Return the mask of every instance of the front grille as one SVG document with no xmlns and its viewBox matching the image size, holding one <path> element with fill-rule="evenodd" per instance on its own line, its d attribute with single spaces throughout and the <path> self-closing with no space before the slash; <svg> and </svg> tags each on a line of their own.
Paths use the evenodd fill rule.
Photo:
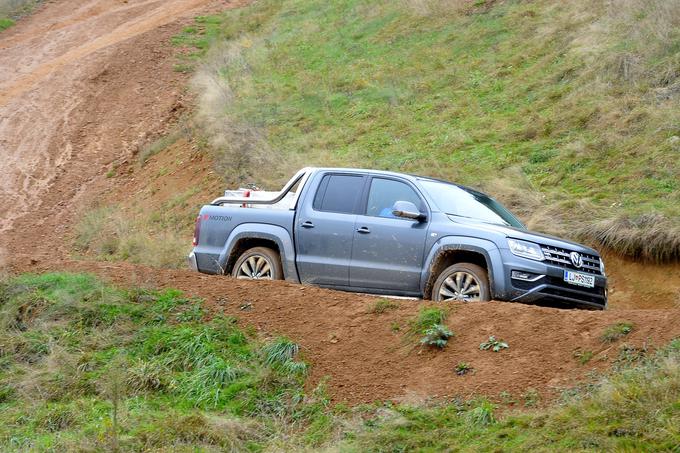
<svg viewBox="0 0 680 453">
<path fill-rule="evenodd" d="M 548 263 L 559 266 L 564 268 L 597 275 L 601 275 L 600 268 L 600 258 L 596 256 L 579 252 L 583 260 L 583 265 L 577 268 L 572 262 L 570 255 L 573 251 L 562 248 L 550 246 L 542 246 L 542 250 L 545 257 L 545 261 Z"/>
<path fill-rule="evenodd" d="M 604 297 L 604 287 L 600 287 L 596 286 L 592 288 L 583 287 L 569 284 L 562 279 L 554 277 L 546 277 L 547 283 L 553 286 L 562 288 L 569 291 L 575 291 L 592 294 L 599 296 Z"/>
<path fill-rule="evenodd" d="M 580 300 L 600 304 L 604 304 L 604 295 L 597 295 L 575 294 L 572 292 L 556 288 L 548 287 L 541 291 L 542 294 L 546 294 Z"/>
<path fill-rule="evenodd" d="M 534 282 L 531 282 L 514 279 L 512 281 L 512 286 L 515 288 L 525 290 L 530 290 L 538 286 L 547 284 L 553 286 L 555 291 L 577 291 L 580 293 L 585 293 L 600 297 L 604 297 L 604 287 L 600 287 L 588 288 L 569 284 L 560 278 L 550 276 L 546 276 Z M 544 289 L 540 291 L 544 293 L 551 291 L 547 289 Z M 571 297 L 579 298 L 582 295 L 572 295 Z"/>
</svg>

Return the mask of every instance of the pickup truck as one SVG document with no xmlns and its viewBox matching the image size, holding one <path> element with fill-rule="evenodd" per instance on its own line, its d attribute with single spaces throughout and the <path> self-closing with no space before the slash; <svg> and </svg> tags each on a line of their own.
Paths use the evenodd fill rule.
<svg viewBox="0 0 680 453">
<path fill-rule="evenodd" d="M 604 310 L 607 305 L 607 280 L 602 259 L 595 249 L 558 238 L 530 231 L 496 200 L 471 188 L 432 178 L 382 171 L 339 168 L 303 168 L 278 192 L 260 192 L 256 190 L 229 191 L 202 208 L 196 220 L 193 249 L 188 259 L 191 268 L 202 273 L 230 275 L 238 279 L 273 279 L 365 293 L 418 297 L 436 301 L 455 300 L 468 302 L 498 300 Z"/>
</svg>

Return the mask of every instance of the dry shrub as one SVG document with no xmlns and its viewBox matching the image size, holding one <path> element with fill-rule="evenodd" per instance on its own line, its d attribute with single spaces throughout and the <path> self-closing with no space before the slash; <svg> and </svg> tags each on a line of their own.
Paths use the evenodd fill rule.
<svg viewBox="0 0 680 453">
<path fill-rule="evenodd" d="M 660 263 L 680 260 L 680 226 L 676 224 L 661 214 L 648 214 L 635 218 L 621 217 L 604 220 L 591 224 L 580 230 L 580 236 L 585 240 L 593 241 L 621 255 L 642 259 L 656 263 Z"/>
<path fill-rule="evenodd" d="M 81 217 L 81 221 L 76 225 L 74 246 L 78 251 L 102 259 L 119 259 L 155 267 L 174 268 L 182 267 L 184 263 L 184 258 L 188 252 L 188 239 L 183 236 L 180 231 L 164 229 L 160 231 L 153 231 L 148 227 L 149 223 L 146 219 L 129 217 L 116 207 L 107 206 L 98 208 L 88 212 Z"/>
<path fill-rule="evenodd" d="M 489 181 L 484 184 L 484 190 L 497 199 L 527 224 L 531 223 L 532 218 L 536 212 L 544 203 L 544 196 L 537 191 L 532 187 L 520 168 L 516 167 L 512 167 L 504 171 L 499 177 Z"/>
<path fill-rule="evenodd" d="M 290 165 L 285 165 L 280 153 L 271 148 L 262 129 L 242 121 L 229 114 L 229 106 L 234 96 L 231 84 L 238 80 L 239 91 L 248 90 L 247 81 L 248 65 L 242 51 L 245 40 L 248 47 L 255 45 L 246 38 L 240 40 L 221 42 L 212 47 L 204 63 L 197 71 L 192 83 L 199 96 L 198 108 L 196 120 L 200 130 L 206 137 L 212 151 L 218 171 L 234 182 L 245 183 L 256 181 L 260 183 L 275 183 Z"/>
<path fill-rule="evenodd" d="M 0 246 L 0 281 L 1 281 L 8 277 L 10 273 L 9 262 L 9 254 L 4 247 Z"/>
<path fill-rule="evenodd" d="M 66 398 L 72 398 L 94 393 L 95 390 L 90 382 L 83 378 L 83 372 L 79 367 L 77 355 L 67 351 L 62 347 L 55 344 L 49 344 L 49 354 L 42 359 L 39 366 L 21 365 L 20 379 L 14 384 L 16 393 L 23 399 L 27 401 L 34 400 L 57 401 Z"/>
<path fill-rule="evenodd" d="M 148 429 L 142 429 L 137 435 L 137 439 L 143 443 L 144 448 L 148 449 L 168 446 L 177 447 L 183 444 L 187 444 L 195 446 L 202 445 L 218 446 L 232 452 L 248 451 L 248 441 L 262 439 L 260 426 L 250 421 L 224 417 L 208 416 L 198 413 L 182 416 L 169 416 L 154 424 Z"/>
</svg>

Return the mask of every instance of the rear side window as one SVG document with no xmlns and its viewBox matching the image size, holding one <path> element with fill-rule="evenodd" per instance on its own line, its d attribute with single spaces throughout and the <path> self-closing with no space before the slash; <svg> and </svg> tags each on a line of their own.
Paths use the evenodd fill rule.
<svg viewBox="0 0 680 453">
<path fill-rule="evenodd" d="M 363 190 L 363 181 L 364 177 L 359 175 L 325 175 L 319 187 L 317 193 L 314 199 L 313 206 L 315 210 L 339 213 L 344 213 L 353 214 Z"/>
</svg>

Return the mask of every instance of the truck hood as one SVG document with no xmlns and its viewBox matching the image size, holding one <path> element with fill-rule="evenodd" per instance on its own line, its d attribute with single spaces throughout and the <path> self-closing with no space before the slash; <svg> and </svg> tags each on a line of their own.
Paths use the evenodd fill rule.
<svg viewBox="0 0 680 453">
<path fill-rule="evenodd" d="M 504 225 L 494 224 L 452 215 L 447 216 L 452 222 L 460 224 L 474 226 L 475 229 L 479 229 L 508 237 L 560 248 L 566 248 L 583 253 L 599 256 L 598 252 L 591 248 L 575 242 L 563 239 L 558 237 Z M 499 248 L 508 248 L 506 244 Z"/>
</svg>

